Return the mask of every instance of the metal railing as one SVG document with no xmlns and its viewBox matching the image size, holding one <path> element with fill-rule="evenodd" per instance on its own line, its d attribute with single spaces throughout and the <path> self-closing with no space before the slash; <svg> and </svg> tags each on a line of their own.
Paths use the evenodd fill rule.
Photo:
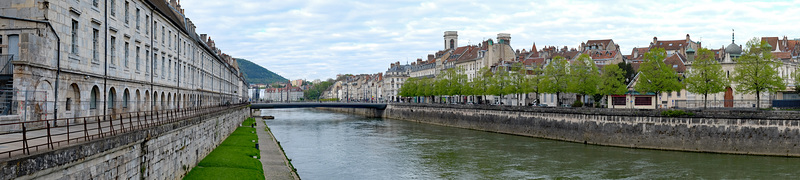
<svg viewBox="0 0 800 180">
<path fill-rule="evenodd" d="M 0 54 L 0 75 L 9 75 L 13 74 L 13 64 L 10 62 L 14 59 L 14 55 L 12 54 Z"/>
<path fill-rule="evenodd" d="M 6 123 L 0 124 L 0 128 L 21 129 L 17 131 L 12 131 L 0 133 L 0 139 L 4 140 L 0 145 L 0 158 L 9 158 L 15 155 L 29 155 L 33 152 L 44 150 L 52 150 L 61 147 L 65 147 L 69 145 L 122 134 L 129 132 L 150 128 L 169 123 L 179 122 L 191 118 L 209 114 L 223 110 L 245 106 L 247 104 L 235 104 L 224 106 L 198 107 L 155 111 L 146 111 L 122 113 L 106 115 L 42 120 L 22 122 Z"/>
<path fill-rule="evenodd" d="M 755 108 L 757 100 L 753 99 L 751 100 L 709 100 L 705 102 L 708 108 Z M 704 100 L 675 100 L 674 105 L 675 108 L 704 108 Z M 760 108 L 767 108 L 772 107 L 772 100 L 762 99 L 760 102 Z"/>
</svg>

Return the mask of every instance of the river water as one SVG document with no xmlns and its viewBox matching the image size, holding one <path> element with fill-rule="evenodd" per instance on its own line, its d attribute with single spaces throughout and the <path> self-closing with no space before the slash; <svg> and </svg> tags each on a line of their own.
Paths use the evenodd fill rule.
<svg viewBox="0 0 800 180">
<path fill-rule="evenodd" d="M 262 114 L 275 116 L 274 120 L 265 121 L 280 142 L 302 179 L 519 179 L 543 179 L 566 178 L 591 179 L 793 179 L 800 177 L 800 158 L 775 157 L 665 151 L 623 148 L 592 145 L 478 131 L 389 119 L 371 118 L 312 109 L 277 109 L 263 110 Z"/>
</svg>

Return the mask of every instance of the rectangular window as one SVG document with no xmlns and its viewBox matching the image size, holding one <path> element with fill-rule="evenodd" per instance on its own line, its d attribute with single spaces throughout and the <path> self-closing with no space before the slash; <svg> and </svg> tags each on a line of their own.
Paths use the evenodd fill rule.
<svg viewBox="0 0 800 180">
<path fill-rule="evenodd" d="M 138 8 L 137 7 L 135 16 L 136 24 L 136 29 L 139 30 L 140 28 L 140 9 Z"/>
<path fill-rule="evenodd" d="M 638 106 L 647 106 L 652 105 L 652 97 L 635 97 L 635 105 Z"/>
<path fill-rule="evenodd" d="M 149 27 L 150 19 L 149 15 L 146 15 L 145 22 L 145 31 L 146 33 L 144 34 L 149 35 L 149 32 L 150 28 Z"/>
<path fill-rule="evenodd" d="M 165 39 L 168 37 L 165 37 L 165 28 L 166 27 L 162 26 L 162 32 L 161 30 L 162 40 L 162 44 L 166 43 L 165 42 Z"/>
<path fill-rule="evenodd" d="M 125 42 L 124 51 L 124 65 L 127 69 L 129 62 L 129 43 L 127 42 Z"/>
<path fill-rule="evenodd" d="M 66 98 L 65 110 L 68 111 L 72 110 L 71 109 L 72 99 L 70 98 Z"/>
<path fill-rule="evenodd" d="M 156 75 L 157 75 L 158 65 L 157 67 L 157 62 L 158 56 L 157 52 L 154 52 L 153 60 L 152 64 L 154 69 L 153 74 Z"/>
<path fill-rule="evenodd" d="M 8 48 L 9 52 L 8 53 L 12 55 L 12 60 L 18 60 L 19 58 L 19 35 L 15 34 L 11 34 L 13 35 L 8 35 Z"/>
<path fill-rule="evenodd" d="M 99 0 L 93 0 L 93 2 L 92 3 L 95 8 L 98 8 L 99 6 Z"/>
<path fill-rule="evenodd" d="M 156 40 L 158 40 L 158 36 L 157 36 L 158 34 L 157 29 L 158 25 L 157 27 L 157 22 L 154 21 L 153 23 L 154 23 L 153 29 L 154 29 L 153 39 L 155 40 L 154 43 L 159 41 Z"/>
<path fill-rule="evenodd" d="M 110 39 L 110 45 L 109 43 L 110 49 L 110 61 L 112 65 L 117 64 L 115 63 L 116 57 L 116 45 L 115 47 L 116 38 L 113 36 L 111 36 Z"/>
<path fill-rule="evenodd" d="M 165 69 L 166 69 L 165 66 L 166 65 L 165 62 L 166 60 L 164 56 L 162 56 L 162 61 L 161 65 L 162 67 L 161 71 L 162 75 L 161 73 L 161 78 L 164 79 Z"/>
<path fill-rule="evenodd" d="M 124 20 L 125 24 L 129 24 L 129 2 L 126 1 L 124 5 Z"/>
<path fill-rule="evenodd" d="M 139 71 L 140 69 L 140 48 L 138 45 L 136 48 L 136 56 L 135 60 L 136 66 L 136 70 Z"/>
<path fill-rule="evenodd" d="M 612 104 L 616 106 L 622 106 L 626 105 L 626 97 L 612 97 Z"/>
<path fill-rule="evenodd" d="M 113 16 L 117 15 L 116 14 L 115 3 L 116 0 L 108 0 L 110 1 L 109 6 L 110 10 L 108 11 L 110 11 L 110 15 Z"/>
<path fill-rule="evenodd" d="M 170 49 L 172 48 L 171 44 L 172 40 L 172 35 L 170 30 L 168 33 L 168 41 L 166 42 L 169 42 L 168 47 Z"/>
<path fill-rule="evenodd" d="M 146 73 L 149 73 L 150 65 L 150 54 L 149 50 L 146 50 L 145 53 L 146 61 L 145 59 L 146 65 L 145 69 Z"/>
<path fill-rule="evenodd" d="M 93 37 L 92 35 L 93 45 L 92 49 L 93 55 L 92 60 L 95 62 L 99 62 L 99 30 L 97 29 L 93 29 Z"/>
<path fill-rule="evenodd" d="M 72 48 L 71 53 L 77 55 L 79 52 L 78 38 L 79 30 L 79 25 L 78 21 L 74 20 L 72 20 L 72 24 L 71 41 L 72 44 L 71 47 Z"/>
<path fill-rule="evenodd" d="M 171 69 L 172 69 L 172 60 L 169 60 L 167 65 L 168 67 L 166 68 Z M 171 79 L 171 77 L 172 71 L 168 72 L 167 73 L 167 79 Z"/>
</svg>

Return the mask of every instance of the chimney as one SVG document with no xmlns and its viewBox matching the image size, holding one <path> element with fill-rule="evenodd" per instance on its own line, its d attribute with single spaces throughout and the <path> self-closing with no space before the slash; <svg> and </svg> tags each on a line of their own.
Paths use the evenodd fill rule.
<svg viewBox="0 0 800 180">
<path fill-rule="evenodd" d="M 174 7 L 172 8 L 177 7 L 177 3 L 176 0 L 170 0 L 169 2 L 170 6 Z"/>
<path fill-rule="evenodd" d="M 686 39 L 687 43 L 690 42 L 690 35 L 688 34 L 686 34 Z"/>
<path fill-rule="evenodd" d="M 205 42 L 207 39 L 207 34 L 200 34 L 200 37 L 201 41 Z"/>
<path fill-rule="evenodd" d="M 432 54 L 428 54 L 427 58 L 429 58 L 426 60 L 430 61 L 434 59 L 436 57 Z"/>
<path fill-rule="evenodd" d="M 653 40 L 652 44 L 655 45 L 657 44 L 657 37 L 654 37 Z"/>
</svg>

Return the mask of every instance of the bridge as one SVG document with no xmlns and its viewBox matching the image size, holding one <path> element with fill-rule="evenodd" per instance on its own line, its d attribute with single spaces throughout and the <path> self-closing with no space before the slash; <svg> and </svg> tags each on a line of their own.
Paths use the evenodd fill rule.
<svg viewBox="0 0 800 180">
<path fill-rule="evenodd" d="M 384 110 L 388 104 L 384 103 L 343 103 L 333 102 L 329 103 L 325 102 L 324 103 L 306 102 L 300 103 L 252 103 L 250 107 L 252 109 L 267 109 L 290 108 L 307 108 L 322 107 L 345 108 L 368 108 L 380 110 Z"/>
</svg>

